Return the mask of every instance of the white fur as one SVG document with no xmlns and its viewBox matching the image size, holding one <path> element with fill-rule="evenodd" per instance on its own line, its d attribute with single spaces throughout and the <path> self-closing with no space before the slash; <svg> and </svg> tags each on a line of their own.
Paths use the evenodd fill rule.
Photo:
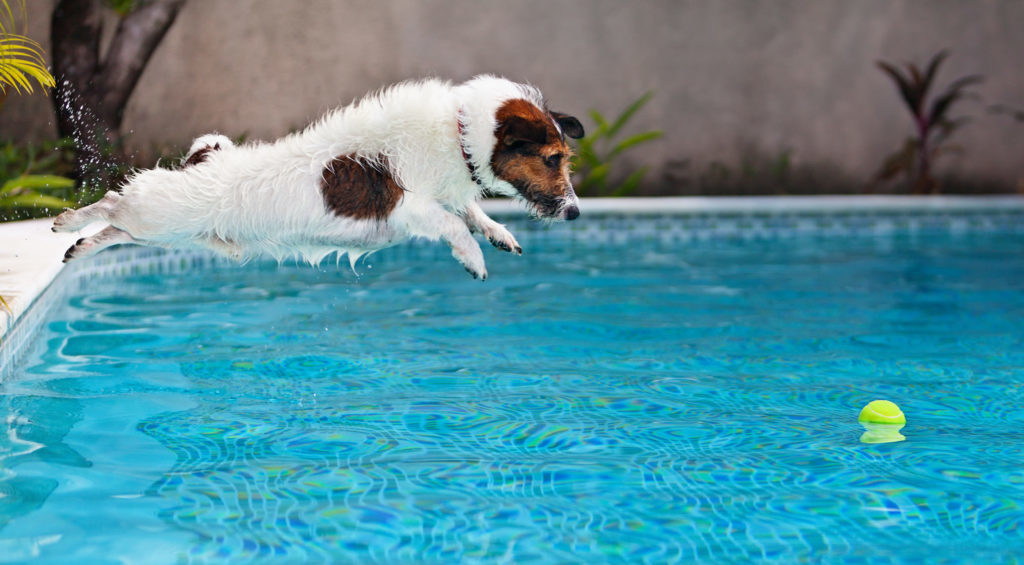
<svg viewBox="0 0 1024 565">
<path fill-rule="evenodd" d="M 414 237 L 443 240 L 452 247 L 453 254 L 474 276 L 487 277 L 481 251 L 469 230 L 480 231 L 497 246 L 519 252 L 515 238 L 504 227 L 486 216 L 476 203 L 484 189 L 473 181 L 463 156 L 462 144 L 470 154 L 481 182 L 491 192 L 521 198 L 515 187 L 496 177 L 490 166 L 495 139 L 496 111 L 507 99 L 525 98 L 543 109 L 543 99 L 537 89 L 492 76 L 481 76 L 459 85 L 433 80 L 402 83 L 331 112 L 305 130 L 274 142 L 236 145 L 216 133 L 197 138 L 188 154 L 219 144 L 219 149 L 207 152 L 205 162 L 178 170 L 154 169 L 139 171 L 130 177 L 120 193 L 110 192 L 100 203 L 63 214 L 55 220 L 54 231 L 72 231 L 98 219 L 111 224 L 103 241 L 84 241 L 68 251 L 67 260 L 92 254 L 110 244 L 130 242 L 169 247 L 202 246 L 240 260 L 266 254 L 280 259 L 298 255 L 314 265 L 333 252 L 347 253 L 352 263 L 362 254 Z M 388 170 L 405 191 L 401 200 L 386 220 L 360 220 L 337 215 L 327 208 L 320 188 L 324 169 L 336 156 L 355 155 L 378 167 L 380 156 L 386 158 Z M 569 185 L 563 209 L 578 202 Z"/>
</svg>

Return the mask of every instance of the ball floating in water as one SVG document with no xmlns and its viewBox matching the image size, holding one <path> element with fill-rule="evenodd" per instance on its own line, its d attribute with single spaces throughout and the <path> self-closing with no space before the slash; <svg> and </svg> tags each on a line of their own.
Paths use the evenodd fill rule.
<svg viewBox="0 0 1024 565">
<path fill-rule="evenodd" d="M 893 424 L 906 425 L 905 415 L 895 403 L 885 400 L 874 400 L 862 409 L 859 416 L 859 421 L 865 423 L 888 424 Z"/>
<path fill-rule="evenodd" d="M 876 399 L 863 408 L 859 417 L 860 424 L 866 429 L 860 439 L 864 443 L 888 443 L 902 441 L 906 439 L 900 432 L 906 422 L 905 416 L 898 406 L 890 401 Z"/>
</svg>

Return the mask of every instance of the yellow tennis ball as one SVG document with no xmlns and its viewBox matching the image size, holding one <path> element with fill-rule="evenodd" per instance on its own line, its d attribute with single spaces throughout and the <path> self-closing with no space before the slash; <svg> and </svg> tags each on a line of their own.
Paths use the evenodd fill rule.
<svg viewBox="0 0 1024 565">
<path fill-rule="evenodd" d="M 860 413 L 859 418 L 859 422 L 886 424 L 895 424 L 904 425 L 906 422 L 905 416 L 898 406 L 892 402 L 885 400 L 874 400 L 864 407 Z"/>
</svg>

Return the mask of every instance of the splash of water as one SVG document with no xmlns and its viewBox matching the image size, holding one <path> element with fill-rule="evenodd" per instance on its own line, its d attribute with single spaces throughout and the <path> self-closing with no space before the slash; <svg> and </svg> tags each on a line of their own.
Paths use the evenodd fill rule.
<svg viewBox="0 0 1024 565">
<path fill-rule="evenodd" d="M 66 78 L 62 83 L 62 88 L 58 90 L 58 104 L 61 114 L 71 126 L 71 134 L 76 154 L 76 171 L 81 187 L 72 197 L 79 206 L 94 201 L 113 185 L 119 183 L 126 173 L 127 167 L 117 155 L 115 144 L 112 140 L 116 138 L 116 133 L 103 126 L 93 111 L 83 100 L 80 94 Z"/>
</svg>

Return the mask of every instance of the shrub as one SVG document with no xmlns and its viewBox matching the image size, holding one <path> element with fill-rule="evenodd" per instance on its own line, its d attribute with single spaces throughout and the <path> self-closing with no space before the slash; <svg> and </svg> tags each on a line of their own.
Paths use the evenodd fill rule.
<svg viewBox="0 0 1024 565">
<path fill-rule="evenodd" d="M 575 188 L 579 195 L 604 195 L 621 196 L 633 194 L 649 168 L 643 167 L 630 174 L 624 181 L 617 185 L 611 184 L 613 162 L 625 151 L 643 143 L 660 138 L 662 134 L 661 130 L 650 131 L 632 135 L 620 141 L 616 141 L 624 126 L 652 98 L 652 93 L 648 92 L 628 106 L 613 122 L 609 120 L 596 110 L 591 110 L 590 115 L 597 127 L 587 130 L 591 133 L 578 140 L 576 150 L 572 163 L 578 177 Z"/>
<path fill-rule="evenodd" d="M 910 112 L 914 123 L 914 134 L 908 137 L 900 149 L 887 157 L 875 177 L 876 182 L 890 180 L 901 174 L 906 176 L 911 191 L 915 193 L 930 193 L 938 191 L 938 184 L 932 176 L 933 163 L 936 158 L 945 153 L 961 151 L 959 147 L 948 143 L 950 136 L 959 128 L 967 122 L 966 118 L 950 119 L 949 114 L 954 104 L 966 96 L 968 87 L 978 84 L 984 79 L 979 75 L 971 75 L 959 78 L 951 83 L 928 103 L 930 91 L 940 65 L 949 55 L 945 50 L 934 55 L 923 71 L 913 63 L 906 63 L 903 70 L 885 61 L 877 61 L 878 65 L 895 83 L 903 101 Z"/>
</svg>

